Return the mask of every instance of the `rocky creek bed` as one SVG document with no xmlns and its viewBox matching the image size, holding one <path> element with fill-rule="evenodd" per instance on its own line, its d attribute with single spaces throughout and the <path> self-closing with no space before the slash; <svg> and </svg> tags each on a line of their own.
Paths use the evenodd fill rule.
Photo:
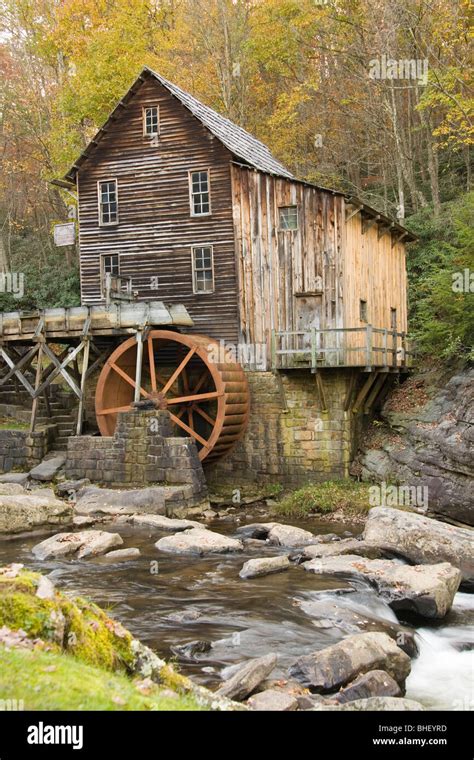
<svg viewBox="0 0 474 760">
<path fill-rule="evenodd" d="M 107 539 L 111 556 L 78 555 L 40 559 L 32 551 L 50 535 L 71 529 L 57 526 L 47 534 L 10 536 L 0 541 L 0 565 L 15 562 L 48 575 L 58 589 L 88 597 L 108 611 L 137 638 L 167 660 L 178 662 L 180 673 L 213 690 L 231 688 L 236 667 L 256 658 L 269 658 L 266 696 L 254 695 L 255 709 L 296 709 L 274 703 L 283 700 L 281 685 L 295 678 L 304 686 L 308 672 L 315 692 L 335 691 L 340 685 L 318 687 L 321 666 L 305 659 L 313 653 L 348 640 L 348 636 L 378 632 L 388 634 L 402 660 L 395 673 L 379 668 L 376 652 L 369 666 L 359 667 L 359 673 L 372 671 L 369 695 L 377 692 L 376 681 L 382 683 L 384 694 L 401 695 L 396 682 L 404 683 L 407 654 L 412 658 L 406 685 L 406 698 L 420 702 L 427 709 L 472 709 L 472 660 L 474 597 L 462 591 L 455 593 L 462 575 L 439 556 L 436 573 L 422 566 L 419 574 L 423 584 L 441 572 L 442 592 L 448 585 L 448 602 L 436 585 L 429 589 L 430 604 L 421 607 L 422 616 L 410 610 L 403 592 L 401 604 L 392 590 L 401 586 L 398 575 L 389 589 L 371 575 L 381 573 L 377 550 L 371 559 L 359 557 L 353 539 L 364 526 L 323 522 L 320 518 L 286 522 L 322 539 L 312 546 L 300 533 L 301 544 L 293 546 L 286 526 L 268 527 L 268 510 L 252 508 L 201 522 L 203 527 L 187 526 L 191 533 L 175 533 L 168 524 L 165 529 L 139 519 L 131 522 L 129 515 L 87 527 L 119 535 L 122 540 Z M 203 541 L 202 528 L 226 537 L 230 550 L 223 553 L 181 553 L 183 543 Z M 399 573 L 410 567 L 397 558 L 390 561 L 390 572 Z M 267 575 L 255 574 L 255 560 L 265 558 Z M 328 545 L 339 546 L 339 556 L 326 557 Z M 140 550 L 126 559 L 128 547 Z M 368 684 L 354 684 L 363 694 Z M 261 540 L 273 536 L 275 544 Z M 340 659 L 342 653 L 336 648 L 334 656 Z"/>
</svg>

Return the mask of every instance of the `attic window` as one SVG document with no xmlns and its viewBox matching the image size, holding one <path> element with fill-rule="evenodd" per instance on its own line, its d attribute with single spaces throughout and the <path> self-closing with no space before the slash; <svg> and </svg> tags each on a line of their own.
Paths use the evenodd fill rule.
<svg viewBox="0 0 474 760">
<path fill-rule="evenodd" d="M 98 181 L 99 226 L 109 226 L 118 224 L 118 191 L 116 179 Z"/>
<path fill-rule="evenodd" d="M 209 170 L 190 172 L 189 176 L 190 190 L 190 199 L 191 215 L 196 216 L 211 215 L 210 194 L 210 187 Z"/>
<path fill-rule="evenodd" d="M 298 230 L 298 207 L 295 205 L 292 206 L 282 207 L 279 208 L 279 225 L 281 230 Z"/>
<path fill-rule="evenodd" d="M 148 107 L 143 107 L 143 135 L 149 137 L 154 137 L 158 136 L 159 132 L 159 106 L 152 106 Z"/>
</svg>

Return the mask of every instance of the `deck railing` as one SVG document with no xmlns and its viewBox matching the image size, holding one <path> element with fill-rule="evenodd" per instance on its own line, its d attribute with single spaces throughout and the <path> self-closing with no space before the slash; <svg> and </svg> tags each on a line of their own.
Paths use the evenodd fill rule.
<svg viewBox="0 0 474 760">
<path fill-rule="evenodd" d="M 319 368 L 328 367 L 353 367 L 398 369 L 412 366 L 414 353 L 405 332 L 374 327 L 369 324 L 363 327 L 319 329 L 313 329 L 309 331 L 272 331 L 272 369 L 283 369 L 310 368 L 314 371 Z"/>
</svg>

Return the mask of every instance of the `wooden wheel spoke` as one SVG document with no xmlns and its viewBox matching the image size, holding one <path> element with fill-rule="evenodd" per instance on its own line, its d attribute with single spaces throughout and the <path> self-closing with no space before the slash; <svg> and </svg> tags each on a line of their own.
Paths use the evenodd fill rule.
<svg viewBox="0 0 474 760">
<path fill-rule="evenodd" d="M 207 369 L 205 369 L 198 381 L 197 385 L 196 386 L 193 391 L 195 395 L 200 389 L 209 375 L 209 373 Z"/>
<path fill-rule="evenodd" d="M 98 412 L 99 415 L 104 415 L 115 414 L 122 411 L 130 411 L 130 405 L 126 406 L 122 406 L 111 408 L 103 409 Z"/>
<path fill-rule="evenodd" d="M 187 407 L 187 411 L 188 421 L 189 426 L 194 430 L 195 424 L 194 426 L 194 421 L 193 410 L 191 407 Z"/>
<path fill-rule="evenodd" d="M 134 379 L 129 376 L 124 370 L 114 363 L 110 361 L 110 367 L 125 381 L 133 388 L 136 389 L 136 384 Z M 146 397 L 149 397 L 149 394 L 142 388 L 140 388 L 140 394 Z"/>
<path fill-rule="evenodd" d="M 208 447 L 207 441 L 203 438 L 194 430 L 185 423 L 174 414 L 170 413 L 170 418 L 178 425 L 190 435 L 198 441 L 206 448 Z"/>
<path fill-rule="evenodd" d="M 207 393 L 199 394 L 188 395 L 190 396 L 174 397 L 168 401 L 168 405 L 192 402 L 201 403 L 199 402 L 203 401 L 220 397 L 222 394 L 216 391 Z"/>
<path fill-rule="evenodd" d="M 197 350 L 197 345 L 190 350 L 177 368 L 173 373 L 162 390 L 162 392 L 165 396 L 176 380 Z"/>
<path fill-rule="evenodd" d="M 148 353 L 150 373 L 152 389 L 153 393 L 157 391 L 157 377 L 155 364 L 153 342 L 153 338 L 150 336 L 148 339 Z"/>
<path fill-rule="evenodd" d="M 216 422 L 216 419 L 211 417 L 208 413 L 203 410 L 197 405 L 192 406 L 194 412 L 196 412 L 212 426 L 214 426 Z"/>
</svg>

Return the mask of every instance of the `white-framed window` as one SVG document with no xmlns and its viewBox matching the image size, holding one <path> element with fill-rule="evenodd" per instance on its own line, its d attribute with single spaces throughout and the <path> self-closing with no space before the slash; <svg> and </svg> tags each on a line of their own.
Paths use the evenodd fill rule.
<svg viewBox="0 0 474 760">
<path fill-rule="evenodd" d="M 99 222 L 100 226 L 109 226 L 118 224 L 118 188 L 116 179 L 103 180 L 98 182 L 98 194 Z"/>
<path fill-rule="evenodd" d="M 213 251 L 212 245 L 206 245 L 202 246 L 192 246 L 192 253 L 193 289 L 193 293 L 210 293 L 214 291 L 214 274 Z"/>
<path fill-rule="evenodd" d="M 295 204 L 291 206 L 279 207 L 279 226 L 281 230 L 298 230 L 298 208 Z"/>
<path fill-rule="evenodd" d="M 113 276 L 120 276 L 120 265 L 119 254 L 103 254 L 101 257 L 101 272 L 104 278 L 106 274 L 110 274 Z"/>
<path fill-rule="evenodd" d="M 209 170 L 201 170 L 189 172 L 190 202 L 191 215 L 196 216 L 211 215 L 210 182 L 210 174 Z"/>
<path fill-rule="evenodd" d="M 159 132 L 159 106 L 147 106 L 143 108 L 143 135 L 147 137 L 153 137 L 158 136 Z"/>
</svg>

